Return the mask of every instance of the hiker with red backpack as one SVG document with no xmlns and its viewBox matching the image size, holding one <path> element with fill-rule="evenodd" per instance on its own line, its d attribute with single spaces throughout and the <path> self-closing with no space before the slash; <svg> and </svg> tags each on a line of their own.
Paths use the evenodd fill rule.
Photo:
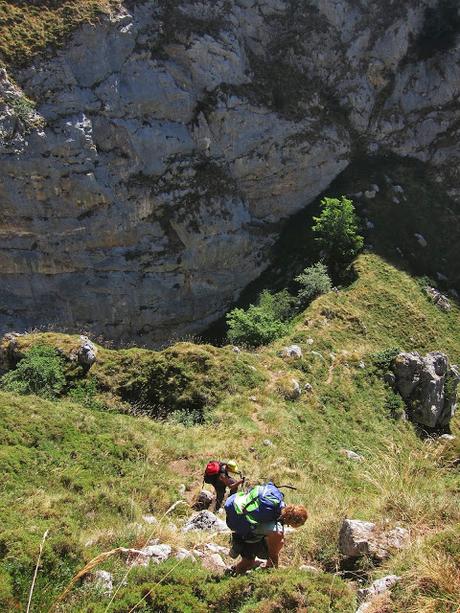
<svg viewBox="0 0 460 613">
<path fill-rule="evenodd" d="M 233 459 L 226 462 L 212 461 L 207 464 L 204 475 L 204 483 L 210 484 L 215 488 L 216 496 L 214 511 L 217 512 L 221 507 L 227 487 L 230 491 L 230 495 L 234 494 L 238 491 L 238 487 L 243 484 L 245 480 L 238 468 L 237 464 Z M 238 475 L 240 478 L 238 481 L 233 477 Z"/>
<path fill-rule="evenodd" d="M 284 501 L 284 494 L 272 482 L 251 488 L 247 493 L 241 492 L 230 496 L 225 503 L 226 523 L 232 531 L 232 546 L 230 552 L 230 556 L 235 559 L 240 555 L 242 560 L 231 569 L 234 573 L 241 574 L 259 565 L 254 558 L 267 560 L 264 568 L 277 567 L 279 562 L 279 555 L 284 543 L 284 526 L 291 526 L 297 528 L 303 525 L 308 517 L 307 509 L 301 505 L 286 505 Z"/>
</svg>

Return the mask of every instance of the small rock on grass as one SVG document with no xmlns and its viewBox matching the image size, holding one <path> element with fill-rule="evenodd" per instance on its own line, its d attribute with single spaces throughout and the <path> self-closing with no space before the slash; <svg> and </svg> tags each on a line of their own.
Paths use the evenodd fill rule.
<svg viewBox="0 0 460 613">
<path fill-rule="evenodd" d="M 395 575 L 389 575 L 382 578 L 375 580 L 369 587 L 360 589 L 358 591 L 358 598 L 360 601 L 368 599 L 377 595 L 385 592 L 391 589 L 400 579 L 400 577 Z"/>
<path fill-rule="evenodd" d="M 178 560 L 182 560 L 186 559 L 191 561 L 196 562 L 196 560 L 195 556 L 191 552 L 184 548 L 179 548 L 175 554 L 175 558 Z"/>
<path fill-rule="evenodd" d="M 107 571 L 103 570 L 98 570 L 93 573 L 91 573 L 86 577 L 86 581 L 92 583 L 106 595 L 111 595 L 113 588 L 113 577 L 111 573 Z"/>
<path fill-rule="evenodd" d="M 364 461 L 364 456 L 360 455 L 353 451 L 345 449 L 340 449 L 340 453 L 349 459 L 353 461 L 360 462 Z"/>
<path fill-rule="evenodd" d="M 293 344 L 289 346 L 285 347 L 281 350 L 281 357 L 288 358 L 292 358 L 297 359 L 302 358 L 303 355 L 302 350 L 298 345 Z"/>
<path fill-rule="evenodd" d="M 142 516 L 143 521 L 148 524 L 153 525 L 158 524 L 158 521 L 155 516 L 154 516 L 150 514 L 147 514 Z"/>
<path fill-rule="evenodd" d="M 317 568 L 311 565 L 308 565 L 304 564 L 300 566 L 299 569 L 300 570 L 313 573 L 317 573 L 321 572 L 320 569 Z"/>
</svg>

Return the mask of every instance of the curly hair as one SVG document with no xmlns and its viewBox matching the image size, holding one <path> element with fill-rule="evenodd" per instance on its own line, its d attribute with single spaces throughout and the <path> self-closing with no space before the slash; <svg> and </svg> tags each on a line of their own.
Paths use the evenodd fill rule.
<svg viewBox="0 0 460 613">
<path fill-rule="evenodd" d="M 301 505 L 288 505 L 282 509 L 281 516 L 281 520 L 286 524 L 295 527 L 299 527 L 303 525 L 306 521 L 308 517 L 308 513 L 306 508 Z"/>
</svg>

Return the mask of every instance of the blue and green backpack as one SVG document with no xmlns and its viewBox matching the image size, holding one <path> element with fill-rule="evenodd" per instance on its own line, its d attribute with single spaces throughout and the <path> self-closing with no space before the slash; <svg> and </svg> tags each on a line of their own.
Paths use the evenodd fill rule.
<svg viewBox="0 0 460 613">
<path fill-rule="evenodd" d="M 253 487 L 247 493 L 241 492 L 231 495 L 227 500 L 225 504 L 226 522 L 229 528 L 243 538 L 250 536 L 251 532 L 258 524 L 267 522 L 276 521 L 280 516 L 282 509 L 285 505 L 283 501 L 284 495 L 271 481 L 265 484 Z"/>
</svg>

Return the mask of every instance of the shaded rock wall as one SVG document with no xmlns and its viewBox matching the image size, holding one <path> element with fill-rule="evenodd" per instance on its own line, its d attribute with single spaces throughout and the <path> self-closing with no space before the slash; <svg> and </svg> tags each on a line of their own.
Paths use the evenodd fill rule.
<svg viewBox="0 0 460 613">
<path fill-rule="evenodd" d="M 88 331 L 119 341 L 133 340 L 149 344 L 198 331 L 220 316 L 267 264 L 267 254 L 284 220 L 318 196 L 349 163 L 356 148 L 374 153 L 389 150 L 423 160 L 436 179 L 447 183 L 454 198 L 460 194 L 458 163 L 460 52 L 456 45 L 420 59 L 415 42 L 424 28 L 425 10 L 435 2 L 412 0 L 405 3 L 376 1 L 316 0 L 307 4 L 293 0 L 167 1 L 127 3 L 123 12 L 95 27 L 83 26 L 61 51 L 14 75 L 28 97 L 36 101 L 40 123 L 33 111 L 18 113 L 7 75 L 0 76 L 0 92 L 10 92 L 0 105 L 0 322 L 2 331 L 49 324 Z"/>
</svg>

